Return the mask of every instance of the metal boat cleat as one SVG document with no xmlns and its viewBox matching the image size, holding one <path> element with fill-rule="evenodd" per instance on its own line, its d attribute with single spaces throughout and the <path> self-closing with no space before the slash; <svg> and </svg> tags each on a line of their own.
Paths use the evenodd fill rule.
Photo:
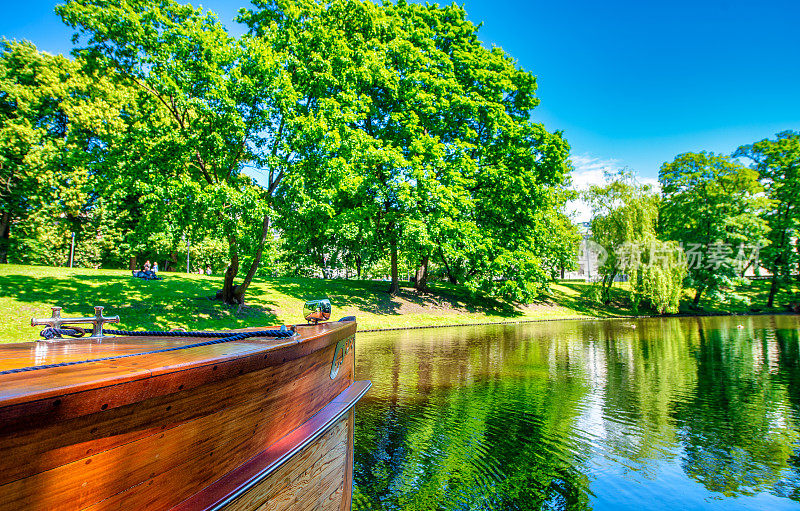
<svg viewBox="0 0 800 511">
<path fill-rule="evenodd" d="M 45 326 L 56 329 L 61 329 L 76 324 L 86 324 L 91 323 L 93 326 L 91 334 L 88 338 L 97 339 L 101 339 L 104 337 L 103 332 L 103 325 L 106 323 L 120 323 L 120 316 L 113 316 L 107 317 L 103 316 L 104 306 L 95 306 L 95 317 L 62 318 L 61 314 L 62 307 L 51 307 L 53 315 L 49 318 L 38 319 L 34 318 L 31 319 L 31 326 Z"/>
</svg>

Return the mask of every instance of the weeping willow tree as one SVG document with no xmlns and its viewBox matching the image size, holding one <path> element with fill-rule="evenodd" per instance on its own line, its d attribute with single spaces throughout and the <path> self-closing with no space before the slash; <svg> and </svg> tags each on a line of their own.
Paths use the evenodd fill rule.
<svg viewBox="0 0 800 511">
<path fill-rule="evenodd" d="M 659 197 L 651 186 L 639 183 L 632 172 L 624 170 L 606 176 L 607 184 L 592 186 L 584 195 L 593 212 L 592 226 L 592 240 L 604 248 L 608 256 L 600 264 L 599 273 L 604 277 L 599 284 L 601 298 L 605 304 L 611 303 L 611 291 L 617 275 L 628 275 L 630 301 L 636 309 L 642 301 L 660 313 L 677 312 L 686 266 L 685 256 L 678 244 L 661 242 L 656 235 L 658 216 Z"/>
<path fill-rule="evenodd" d="M 686 259 L 683 251 L 676 242 L 662 242 L 654 238 L 639 261 L 631 261 L 625 270 L 629 276 L 631 300 L 635 308 L 643 301 L 648 304 L 660 314 L 677 312 L 683 288 L 682 284 L 686 274 Z"/>
</svg>

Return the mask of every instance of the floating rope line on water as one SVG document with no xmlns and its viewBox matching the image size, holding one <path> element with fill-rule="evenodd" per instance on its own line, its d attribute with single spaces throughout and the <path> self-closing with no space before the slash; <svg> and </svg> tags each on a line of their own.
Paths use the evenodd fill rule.
<svg viewBox="0 0 800 511">
<path fill-rule="evenodd" d="M 243 332 L 194 332 L 172 331 L 141 331 L 103 330 L 104 334 L 127 336 L 180 337 L 216 337 L 216 339 L 187 345 L 160 349 L 143 352 L 112 356 L 83 360 L 18 368 L 0 371 L 0 375 L 20 373 L 53 368 L 72 366 L 94 362 L 116 360 L 146 355 L 162 353 L 218 344 L 256 337 L 288 338 L 293 336 L 297 333 L 283 326 L 278 330 L 270 330 Z M 60 329 L 48 327 L 42 331 L 41 335 L 49 340 L 59 335 L 69 335 L 75 337 L 79 337 L 85 334 L 85 330 L 78 327 L 72 327 Z"/>
</svg>

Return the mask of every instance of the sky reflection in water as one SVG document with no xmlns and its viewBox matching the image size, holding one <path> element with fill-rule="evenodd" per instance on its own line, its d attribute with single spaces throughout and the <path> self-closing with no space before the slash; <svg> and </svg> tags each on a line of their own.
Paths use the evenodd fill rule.
<svg viewBox="0 0 800 511">
<path fill-rule="evenodd" d="M 800 509 L 800 352 L 798 348 L 799 318 L 792 316 L 698 318 L 559 322 L 359 334 L 357 341 L 357 379 L 372 379 L 373 388 L 357 407 L 353 509 L 463 510 L 472 509 L 522 510 L 537 509 Z"/>
</svg>

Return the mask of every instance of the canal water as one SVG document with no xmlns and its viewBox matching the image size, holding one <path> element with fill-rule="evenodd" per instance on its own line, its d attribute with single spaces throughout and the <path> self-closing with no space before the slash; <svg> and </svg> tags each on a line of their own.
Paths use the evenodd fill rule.
<svg viewBox="0 0 800 511">
<path fill-rule="evenodd" d="M 415 330 L 357 335 L 357 379 L 372 379 L 373 387 L 356 408 L 353 510 L 380 510 L 693 509 L 800 509 L 800 318 L 793 316 L 760 316 L 557 322 Z"/>
</svg>

